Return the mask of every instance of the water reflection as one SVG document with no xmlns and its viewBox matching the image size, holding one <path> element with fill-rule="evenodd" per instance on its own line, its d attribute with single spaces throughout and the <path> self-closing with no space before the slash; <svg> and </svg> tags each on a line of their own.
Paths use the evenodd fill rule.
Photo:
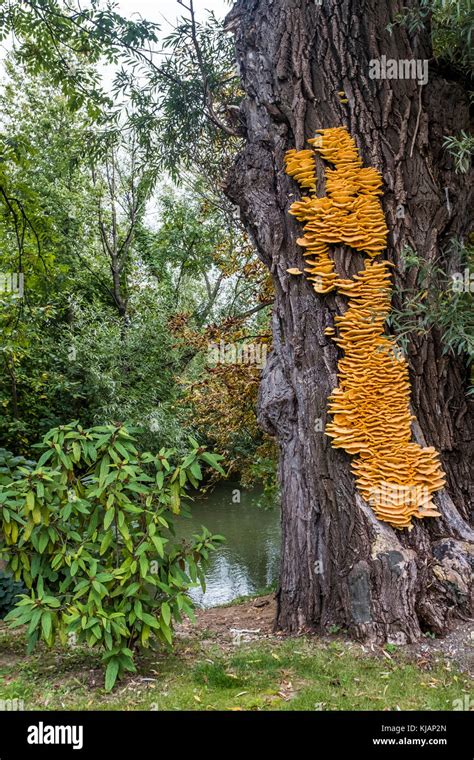
<svg viewBox="0 0 474 760">
<path fill-rule="evenodd" d="M 204 525 L 212 532 L 224 535 L 227 540 L 212 556 L 209 569 L 206 575 L 208 585 L 204 594 L 201 589 L 193 589 L 190 594 L 198 606 L 209 607 L 228 602 L 239 596 L 251 594 L 274 583 L 278 575 L 280 539 L 280 526 L 279 511 L 277 507 L 267 510 L 257 507 L 257 501 L 261 496 L 261 492 L 241 492 L 241 501 L 239 505 L 232 502 L 232 495 L 235 485 L 228 484 L 217 487 L 205 500 L 196 501 L 192 506 L 192 519 L 178 521 L 178 535 L 187 538 Z"/>
</svg>

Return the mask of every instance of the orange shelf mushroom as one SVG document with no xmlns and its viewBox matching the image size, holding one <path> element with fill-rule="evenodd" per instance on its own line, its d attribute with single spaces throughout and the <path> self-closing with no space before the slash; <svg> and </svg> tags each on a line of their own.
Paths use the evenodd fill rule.
<svg viewBox="0 0 474 760">
<path fill-rule="evenodd" d="M 312 191 L 316 191 L 316 178 L 315 174 L 316 164 L 314 151 L 310 150 L 304 150 L 300 151 L 290 150 L 286 152 L 285 163 L 286 172 L 292 177 L 304 188 L 310 189 Z"/>
<path fill-rule="evenodd" d="M 382 177 L 374 168 L 363 168 L 355 142 L 345 127 L 318 130 L 318 137 L 308 141 L 314 150 L 288 151 L 285 162 L 287 173 L 313 193 L 292 204 L 290 211 L 304 226 L 304 236 L 297 241 L 304 249 L 308 279 L 319 294 L 335 291 L 348 298 L 348 309 L 342 316 L 336 316 L 337 337 L 332 338 L 345 354 L 338 364 L 338 385 L 329 397 L 329 410 L 333 421 L 325 428 L 334 448 L 341 448 L 355 457 L 352 467 L 359 492 L 370 505 L 378 518 L 399 529 L 412 527 L 412 518 L 439 516 L 431 496 L 443 487 L 445 479 L 436 450 L 431 447 L 423 448 L 411 440 L 410 388 L 407 361 L 400 354 L 395 339 L 383 332 L 390 309 L 391 281 L 388 262 L 372 260 L 386 248 L 387 229 L 379 197 L 382 193 Z M 368 255 L 363 269 L 350 280 L 338 277 L 329 250 L 333 244 L 345 244 Z M 316 197 L 316 153 L 336 168 L 325 169 L 326 197 Z M 333 336 L 335 329 L 327 327 L 326 334 Z"/>
</svg>

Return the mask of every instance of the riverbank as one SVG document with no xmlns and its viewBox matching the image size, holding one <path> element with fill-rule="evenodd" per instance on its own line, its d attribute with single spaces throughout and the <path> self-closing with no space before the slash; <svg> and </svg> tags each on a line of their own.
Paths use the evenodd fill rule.
<svg viewBox="0 0 474 760">
<path fill-rule="evenodd" d="M 17 699 L 24 702 L 24 709 L 186 710 L 451 710 L 457 705 L 468 705 L 473 683 L 468 672 L 473 649 L 468 626 L 463 626 L 444 640 L 428 639 L 413 647 L 366 647 L 351 641 L 340 632 L 323 638 L 307 636 L 289 637 L 273 634 L 274 597 L 270 595 L 228 606 L 198 611 L 196 623 L 187 622 L 178 627 L 174 651 L 152 650 L 139 660 L 138 672 L 120 683 L 112 694 L 105 694 L 99 655 L 83 648 L 40 650 L 30 656 L 25 656 L 23 634 L 9 631 L 0 623 L 0 699 Z"/>
</svg>

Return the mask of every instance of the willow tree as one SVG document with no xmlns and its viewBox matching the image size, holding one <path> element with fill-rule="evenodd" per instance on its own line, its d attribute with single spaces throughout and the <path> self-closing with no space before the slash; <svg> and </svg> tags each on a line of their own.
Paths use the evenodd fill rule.
<svg viewBox="0 0 474 760">
<path fill-rule="evenodd" d="M 276 294 L 273 316 L 273 349 L 265 369 L 259 397 L 259 423 L 279 441 L 282 502 L 282 550 L 277 626 L 289 632 L 304 628 L 323 630 L 337 623 L 359 638 L 400 643 L 417 640 L 422 631 L 446 632 L 452 620 L 468 614 L 470 606 L 470 560 L 473 535 L 468 522 L 473 493 L 469 486 L 473 433 L 472 402 L 468 396 L 469 366 L 462 341 L 449 340 L 446 309 L 459 307 L 446 289 L 446 278 L 461 265 L 453 254 L 468 238 L 469 185 L 444 145 L 446 136 L 456 136 L 469 128 L 468 85 L 463 66 L 439 63 L 433 54 L 428 3 L 411 3 L 408 21 L 402 0 L 381 3 L 375 0 L 238 0 L 225 25 L 235 36 L 238 67 L 245 96 L 239 113 L 246 142 L 228 178 L 225 191 L 237 205 L 262 259 L 271 272 Z M 378 520 L 355 486 L 349 454 L 333 447 L 323 431 L 328 419 L 328 397 L 337 383 L 338 348 L 325 331 L 346 308 L 347 300 L 337 294 L 317 295 L 306 278 L 293 276 L 286 270 L 305 267 L 301 249 L 295 241 L 302 235 L 300 225 L 287 211 L 300 194 L 297 184 L 285 173 L 284 156 L 288 149 L 302 150 L 318 129 L 345 126 L 357 143 L 363 163 L 380 171 L 384 181 L 382 202 L 389 233 L 384 258 L 394 263 L 393 313 L 410 319 L 406 352 L 410 370 L 413 441 L 437 448 L 448 482 L 433 498 L 441 516 L 415 520 L 413 530 L 398 530 Z M 331 251 L 339 276 L 350 277 L 361 268 L 362 256 L 344 246 L 334 246 Z M 388 61 L 403 62 L 398 78 L 387 78 Z M 445 311 L 430 319 L 430 310 L 439 307 L 441 291 Z M 428 64 L 428 82 L 422 74 Z"/>
</svg>

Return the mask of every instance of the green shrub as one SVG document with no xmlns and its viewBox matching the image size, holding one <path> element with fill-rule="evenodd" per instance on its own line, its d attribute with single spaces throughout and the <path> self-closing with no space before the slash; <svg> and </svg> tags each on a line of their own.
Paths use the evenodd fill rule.
<svg viewBox="0 0 474 760">
<path fill-rule="evenodd" d="M 10 573 L 5 573 L 0 570 L 0 621 L 12 610 L 19 595 L 25 591 L 23 583 L 14 580 Z"/>
<path fill-rule="evenodd" d="M 22 579 L 29 590 L 6 618 L 13 627 L 27 625 L 28 651 L 32 651 L 39 639 L 52 647 L 58 637 L 63 644 L 85 643 L 89 646 L 102 648 L 106 672 L 105 684 L 108 691 L 126 670 L 135 671 L 134 654 L 137 649 L 148 646 L 152 637 L 171 645 L 173 622 L 193 613 L 192 604 L 187 592 L 196 583 L 203 585 L 206 560 L 222 537 L 211 535 L 205 528 L 188 543 L 175 540 L 174 523 L 179 514 L 186 511 L 185 502 L 189 489 L 197 487 L 202 477 L 201 463 L 219 471 L 218 457 L 211 455 L 190 438 L 191 451 L 183 460 L 177 462 L 174 451 L 162 449 L 157 455 L 137 452 L 132 435 L 123 425 L 100 426 L 85 430 L 76 422 L 50 431 L 39 446 L 41 456 L 33 469 L 20 464 L 10 481 L 0 486 L 0 530 L 3 535 L 0 551 L 16 579 Z"/>
<path fill-rule="evenodd" d="M 34 466 L 34 462 L 26 459 L 22 456 L 15 456 L 12 452 L 0 447 L 0 486 L 3 485 L 9 484 L 13 479 L 21 477 L 21 473 L 18 472 L 18 467 L 21 466 L 30 469 Z"/>
</svg>

